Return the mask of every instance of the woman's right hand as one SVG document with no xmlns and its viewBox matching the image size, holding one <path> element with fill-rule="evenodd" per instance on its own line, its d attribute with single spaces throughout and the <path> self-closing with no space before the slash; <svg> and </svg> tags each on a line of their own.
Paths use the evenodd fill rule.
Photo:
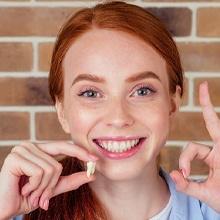
<svg viewBox="0 0 220 220">
<path fill-rule="evenodd" d="M 62 171 L 62 165 L 53 157 L 61 155 L 66 155 L 72 157 L 76 157 L 85 162 L 92 161 L 97 161 L 97 157 L 89 153 L 84 149 L 73 144 L 63 141 L 59 141 L 57 142 L 53 142 L 42 144 L 25 142 L 13 148 L 11 152 L 6 158 L 1 170 L 0 177 L 0 212 L 1 214 L 0 219 L 3 220 L 11 218 L 18 215 L 28 213 L 40 206 L 43 209 L 47 210 L 49 205 L 49 199 L 59 194 L 76 189 L 80 186 L 95 179 L 94 175 L 92 175 L 88 178 L 85 171 L 72 174 L 68 176 L 60 176 Z"/>
</svg>

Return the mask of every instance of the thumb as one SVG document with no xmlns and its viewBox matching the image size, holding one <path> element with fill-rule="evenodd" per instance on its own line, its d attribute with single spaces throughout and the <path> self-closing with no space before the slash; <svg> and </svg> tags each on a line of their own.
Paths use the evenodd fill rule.
<svg viewBox="0 0 220 220">
<path fill-rule="evenodd" d="M 204 192 L 201 191 L 203 191 L 200 183 L 196 182 L 190 181 L 183 176 L 182 172 L 175 170 L 176 171 L 172 171 L 170 174 L 171 177 L 176 184 L 176 189 L 181 192 L 190 196 L 192 196 L 200 200 L 204 200 L 203 199 Z"/>
<path fill-rule="evenodd" d="M 84 184 L 95 180 L 95 176 L 93 175 L 92 175 L 88 178 L 85 171 L 81 171 L 83 172 L 79 172 L 66 176 L 61 176 L 55 188 L 54 189 L 52 197 L 59 195 L 59 194 L 74 190 L 75 190 L 80 187 L 80 186 Z"/>
</svg>

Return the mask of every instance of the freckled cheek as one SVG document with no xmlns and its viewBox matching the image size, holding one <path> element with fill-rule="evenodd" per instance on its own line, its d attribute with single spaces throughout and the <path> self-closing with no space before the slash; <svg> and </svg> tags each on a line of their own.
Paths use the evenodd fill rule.
<svg viewBox="0 0 220 220">
<path fill-rule="evenodd" d="M 148 125 L 151 131 L 152 132 L 156 134 L 154 135 L 158 135 L 162 137 L 164 134 L 166 137 L 169 131 L 169 113 L 167 109 L 165 108 L 159 108 L 158 110 L 154 110 L 153 112 L 146 117 L 146 121 L 149 123 Z"/>
<path fill-rule="evenodd" d="M 73 140 L 76 144 L 79 143 L 84 143 L 88 141 L 88 137 L 92 128 L 94 127 L 95 123 L 95 116 L 97 113 L 95 114 L 91 111 L 81 109 L 77 108 L 74 108 L 74 109 L 68 118 L 68 121 L 70 129 L 71 136 Z"/>
</svg>

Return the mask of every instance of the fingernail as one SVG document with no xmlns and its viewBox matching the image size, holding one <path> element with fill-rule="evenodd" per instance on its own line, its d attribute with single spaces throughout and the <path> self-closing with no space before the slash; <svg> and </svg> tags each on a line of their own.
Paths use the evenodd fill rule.
<svg viewBox="0 0 220 220">
<path fill-rule="evenodd" d="M 94 159 L 92 160 L 97 160 L 100 159 L 96 156 L 92 154 L 88 154 L 89 158 Z"/>
<path fill-rule="evenodd" d="M 176 179 L 175 178 L 171 173 L 170 175 L 171 177 L 174 182 L 177 183 Z"/>
<path fill-rule="evenodd" d="M 187 178 L 186 171 L 183 167 L 181 170 L 180 170 L 183 175 L 184 178 L 186 179 Z"/>
<path fill-rule="evenodd" d="M 30 192 L 22 192 L 22 194 L 25 198 L 26 197 L 30 195 Z"/>
<path fill-rule="evenodd" d="M 49 199 L 46 199 L 43 204 L 43 208 L 44 210 L 48 210 L 49 206 Z"/>
<path fill-rule="evenodd" d="M 39 197 L 35 199 L 32 205 L 34 206 L 32 207 L 36 207 L 39 206 Z"/>
</svg>

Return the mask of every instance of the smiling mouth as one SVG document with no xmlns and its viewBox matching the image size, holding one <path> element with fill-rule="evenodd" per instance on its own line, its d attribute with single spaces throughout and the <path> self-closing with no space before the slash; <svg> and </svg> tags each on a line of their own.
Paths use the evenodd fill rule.
<svg viewBox="0 0 220 220">
<path fill-rule="evenodd" d="M 105 150 L 110 152 L 119 153 L 130 150 L 135 147 L 138 146 L 143 138 L 139 138 L 139 139 L 126 140 L 122 141 L 110 140 L 101 140 L 95 139 L 94 142 L 100 147 Z"/>
</svg>

